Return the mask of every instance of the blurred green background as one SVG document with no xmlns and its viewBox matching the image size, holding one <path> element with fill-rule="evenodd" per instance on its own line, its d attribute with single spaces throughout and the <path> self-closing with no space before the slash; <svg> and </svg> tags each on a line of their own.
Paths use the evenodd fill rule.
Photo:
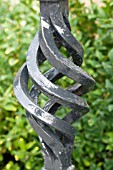
<svg viewBox="0 0 113 170">
<path fill-rule="evenodd" d="M 93 76 L 97 83 L 95 89 L 84 97 L 90 106 L 90 112 L 72 126 L 75 126 L 77 130 L 72 160 L 74 165 L 76 166 L 76 170 L 113 170 L 113 0 L 103 1 L 103 6 L 101 7 L 91 1 L 91 6 L 86 6 L 78 0 L 70 0 L 70 21 L 72 28 L 72 32 L 76 38 L 80 41 L 84 48 L 85 53 L 84 58 L 83 69 Z M 25 111 L 19 104 L 16 99 L 13 90 L 13 81 L 16 74 L 21 65 L 25 62 L 28 47 L 39 27 L 39 3 L 35 0 L 0 0 L 0 170 L 40 170 L 43 165 L 43 159 L 40 146 L 37 135 L 29 124 L 26 118 Z M 66 87 L 73 82 L 65 77 L 58 83 L 65 87 Z M 43 94 L 39 104 L 43 105 L 47 99 Z M 41 68 L 44 73 L 50 66 L 47 64 Z M 61 116 L 66 111 L 63 107 L 60 112 Z"/>
</svg>

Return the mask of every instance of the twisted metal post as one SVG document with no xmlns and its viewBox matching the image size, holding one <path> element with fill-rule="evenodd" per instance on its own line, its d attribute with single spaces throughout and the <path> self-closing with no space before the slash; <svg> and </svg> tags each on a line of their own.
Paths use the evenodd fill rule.
<svg viewBox="0 0 113 170">
<path fill-rule="evenodd" d="M 81 97 L 83 95 L 87 93 L 94 88 L 95 82 L 92 77 L 83 70 L 80 67 L 83 61 L 83 48 L 70 32 L 71 28 L 68 19 L 68 0 L 40 0 L 40 11 L 41 15 L 40 28 L 30 45 L 28 52 L 27 57 L 26 63 L 21 67 L 15 78 L 14 85 L 14 91 L 16 96 L 18 100 L 21 104 L 26 110 L 26 114 L 29 121 L 31 125 L 34 129 L 38 135 L 42 146 L 42 150 L 44 158 L 44 170 L 73 170 L 75 169 L 71 162 L 71 156 L 74 144 L 75 130 L 71 125 L 90 110 L 87 104 Z M 66 89 L 62 89 L 62 88 L 54 84 L 55 81 L 61 78 L 65 75 L 78 83 Z M 71 108 L 71 111 L 62 119 L 55 116 L 55 112 L 62 106 Z M 39 67 L 45 60 L 49 61 L 53 67 L 43 75 L 40 71 Z M 42 93 L 49 97 L 50 99 L 45 105 L 42 109 L 38 104 L 38 99 L 41 93 Z M 63 57 L 59 50 L 61 46 L 65 47 L 70 55 L 69 59 Z M 34 84 L 29 92 L 28 88 L 28 82 L 30 78 Z"/>
</svg>

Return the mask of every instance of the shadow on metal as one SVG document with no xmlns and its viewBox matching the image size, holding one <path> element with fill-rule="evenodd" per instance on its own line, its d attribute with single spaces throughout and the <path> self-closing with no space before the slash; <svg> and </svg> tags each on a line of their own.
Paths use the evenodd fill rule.
<svg viewBox="0 0 113 170">
<path fill-rule="evenodd" d="M 18 100 L 21 104 L 26 110 L 27 117 L 31 125 L 34 129 L 38 135 L 42 146 L 42 150 L 45 164 L 43 169 L 48 170 L 74 170 L 75 168 L 71 162 L 71 156 L 74 144 L 75 130 L 71 125 L 90 110 L 87 104 L 81 97 L 83 95 L 87 93 L 94 88 L 95 82 L 92 77 L 83 70 L 80 67 L 83 61 L 83 56 L 84 54 L 82 46 L 78 42 L 71 33 L 70 25 L 68 19 L 68 0 L 62 0 L 61 1 L 55 0 L 40 0 L 41 23 L 39 31 L 36 34 L 32 42 L 31 43 L 28 51 L 26 63 L 21 67 L 15 78 L 14 85 L 14 91 L 16 96 Z M 62 88 L 54 84 L 55 81 L 61 78 L 65 75 L 78 83 L 66 89 L 62 89 Z M 62 119 L 55 116 L 56 111 L 62 106 L 70 108 L 72 110 Z M 39 67 L 45 60 L 49 61 L 53 67 L 43 75 L 40 70 Z M 43 109 L 38 105 L 38 99 L 41 93 L 42 93 L 49 97 L 50 99 L 45 105 Z M 70 55 L 69 59 L 64 57 L 59 50 L 61 46 L 65 47 Z M 28 82 L 30 78 L 34 84 L 29 93 L 28 86 Z"/>
</svg>

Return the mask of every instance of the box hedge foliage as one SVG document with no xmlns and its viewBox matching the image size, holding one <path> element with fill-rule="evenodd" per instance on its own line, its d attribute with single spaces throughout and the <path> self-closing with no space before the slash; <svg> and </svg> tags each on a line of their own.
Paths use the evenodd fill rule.
<svg viewBox="0 0 113 170">
<path fill-rule="evenodd" d="M 72 160 L 76 167 L 76 170 L 113 170 L 113 0 L 104 0 L 102 8 L 97 4 L 92 2 L 90 7 L 86 6 L 78 0 L 70 0 L 70 20 L 72 28 L 72 32 L 76 38 L 80 41 L 84 48 L 85 53 L 84 58 L 83 69 L 93 76 L 97 83 L 95 89 L 84 97 L 90 106 L 90 112 L 77 122 L 74 125 L 77 130 Z M 28 47 L 39 27 L 39 5 L 37 1 L 29 0 L 18 0 L 14 1 L 10 0 L 0 0 L 0 74 L 0 149 L 0 169 L 7 170 L 40 170 L 43 165 L 43 158 L 41 152 L 41 148 L 36 134 L 30 126 L 25 115 L 25 111 L 18 103 L 14 95 L 13 88 L 13 81 L 16 74 L 21 65 L 25 62 Z M 58 83 L 65 87 L 72 83 L 71 80 L 67 79 L 65 77 L 61 80 Z M 46 97 L 42 96 L 40 103 L 42 105 L 46 102 Z M 49 68 L 48 63 L 41 68 L 43 72 Z M 62 107 L 60 114 L 64 114 L 65 111 Z"/>
</svg>

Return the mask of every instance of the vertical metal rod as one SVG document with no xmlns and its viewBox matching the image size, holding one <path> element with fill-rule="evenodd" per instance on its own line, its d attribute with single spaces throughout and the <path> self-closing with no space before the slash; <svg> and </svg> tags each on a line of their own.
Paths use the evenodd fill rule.
<svg viewBox="0 0 113 170">
<path fill-rule="evenodd" d="M 75 130 L 71 125 L 90 110 L 87 103 L 80 97 L 92 90 L 95 84 L 95 82 L 91 76 L 83 70 L 80 67 L 83 61 L 83 54 L 84 56 L 83 48 L 71 33 L 71 29 L 68 18 L 68 0 L 40 0 L 40 28 L 30 45 L 27 56 L 26 62 L 20 69 L 15 77 L 14 86 L 15 95 L 21 104 L 26 110 L 26 114 L 29 121 L 31 125 L 38 135 L 42 146 L 42 151 L 44 158 L 44 170 L 74 170 L 75 168 L 71 162 L 71 156 L 74 145 Z M 73 86 L 63 89 L 55 84 L 55 80 L 56 81 L 64 76 L 66 76 L 72 79 L 76 82 Z M 55 116 L 56 111 L 62 106 L 67 107 L 72 110 L 62 119 Z M 49 61 L 53 67 L 43 75 L 41 72 L 39 67 L 45 60 Z M 51 99 L 45 104 L 44 108 L 41 108 L 38 103 L 38 99 L 41 93 L 43 93 Z M 70 55 L 70 58 L 66 58 L 61 54 L 59 50 L 62 46 L 65 47 Z M 29 92 L 28 88 L 28 82 L 30 78 L 34 84 Z"/>
</svg>

